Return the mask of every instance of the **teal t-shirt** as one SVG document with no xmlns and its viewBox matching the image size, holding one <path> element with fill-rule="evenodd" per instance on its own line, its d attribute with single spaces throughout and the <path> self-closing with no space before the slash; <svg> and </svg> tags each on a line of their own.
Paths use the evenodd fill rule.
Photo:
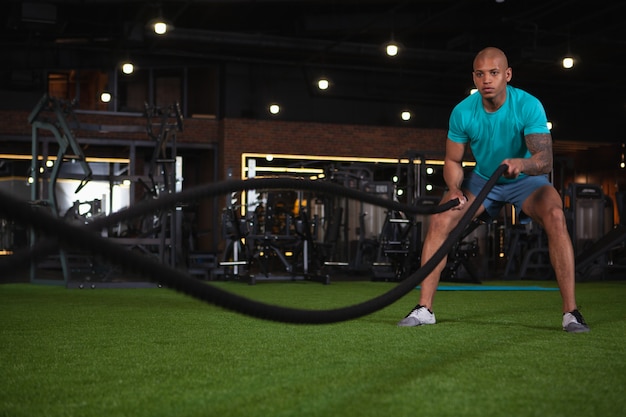
<svg viewBox="0 0 626 417">
<path fill-rule="evenodd" d="M 530 153 L 526 146 L 524 137 L 529 134 L 544 133 L 549 133 L 545 111 L 540 101 L 535 97 L 520 89 L 507 85 L 507 96 L 504 104 L 496 112 L 490 113 L 486 112 L 482 104 L 482 98 L 479 93 L 472 94 L 456 105 L 451 114 L 449 124 L 448 139 L 458 143 L 468 143 L 476 160 L 476 166 L 473 171 L 485 179 L 489 179 L 505 158 L 525 158 L 530 157 Z M 502 177 L 497 182 L 502 183 L 516 181 Z M 524 177 L 523 173 L 518 178 Z"/>
</svg>

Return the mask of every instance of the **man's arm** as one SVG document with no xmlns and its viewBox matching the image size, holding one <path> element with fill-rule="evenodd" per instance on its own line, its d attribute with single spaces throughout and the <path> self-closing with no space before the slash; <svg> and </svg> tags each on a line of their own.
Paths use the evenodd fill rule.
<svg viewBox="0 0 626 417">
<path fill-rule="evenodd" d="M 540 175 L 549 173 L 552 169 L 553 158 L 552 143 L 552 139 L 550 133 L 542 133 L 540 134 L 530 134 L 525 136 L 526 145 L 531 154 L 531 158 L 515 158 L 503 160 L 503 164 L 508 165 L 508 169 L 504 176 L 510 178 L 515 178 L 522 172 L 527 175 Z"/>
<path fill-rule="evenodd" d="M 466 146 L 465 144 L 455 142 L 447 138 L 446 147 L 446 151 L 444 159 L 443 175 L 445 183 L 449 189 L 446 200 L 458 198 L 460 202 L 459 206 L 457 206 L 453 209 L 460 209 L 466 201 L 466 199 L 461 189 L 461 187 L 464 177 L 464 173 L 462 164 Z"/>
</svg>

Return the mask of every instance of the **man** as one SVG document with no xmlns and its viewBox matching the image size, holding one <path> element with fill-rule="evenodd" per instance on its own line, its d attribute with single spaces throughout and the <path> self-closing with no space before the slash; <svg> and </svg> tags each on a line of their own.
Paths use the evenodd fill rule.
<svg viewBox="0 0 626 417">
<path fill-rule="evenodd" d="M 442 203 L 458 198 L 461 203 L 455 208 L 432 216 L 422 250 L 422 262 L 429 260 L 446 239 L 492 174 L 503 163 L 509 167 L 477 211 L 476 217 L 485 211 L 491 216 L 496 216 L 505 202 L 513 204 L 521 218 L 528 217 L 544 228 L 548 239 L 550 260 L 555 272 L 563 304 L 562 327 L 567 332 L 588 332 L 589 328 L 577 308 L 575 297 L 575 269 L 573 248 L 568 232 L 560 196 L 547 177 L 552 168 L 552 141 L 544 109 L 539 100 L 526 92 L 508 85 L 513 75 L 506 56 L 500 49 L 488 47 L 477 54 L 473 63 L 473 80 L 479 94 L 469 95 L 453 109 L 450 118 L 443 173 L 448 190 L 442 198 Z M 445 259 L 422 282 L 419 303 L 398 325 L 403 326 L 416 326 L 437 323 L 432 309 L 434 297 L 442 270 L 445 266 Z M 476 166 L 468 178 L 464 178 L 462 162 L 468 142 L 476 161 Z"/>
</svg>

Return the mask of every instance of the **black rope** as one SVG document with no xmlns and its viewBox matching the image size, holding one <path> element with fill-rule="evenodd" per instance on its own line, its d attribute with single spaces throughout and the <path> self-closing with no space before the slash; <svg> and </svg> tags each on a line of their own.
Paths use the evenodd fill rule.
<svg viewBox="0 0 626 417">
<path fill-rule="evenodd" d="M 0 212 L 8 218 L 29 225 L 35 229 L 54 237 L 60 245 L 88 249 L 94 254 L 134 272 L 138 272 L 153 282 L 157 282 L 198 299 L 227 309 L 258 318 L 288 323 L 315 324 L 333 323 L 357 318 L 377 311 L 391 304 L 415 288 L 435 267 L 447 254 L 469 224 L 488 193 L 507 167 L 503 165 L 497 169 L 440 248 L 436 252 L 420 269 L 389 291 L 377 297 L 359 304 L 328 310 L 307 310 L 278 306 L 255 301 L 223 290 L 195 279 L 179 270 L 158 262 L 149 256 L 135 254 L 112 241 L 101 237 L 86 228 L 71 225 L 44 211 L 36 211 L 27 202 L 21 201 L 0 191 Z M 240 182 L 241 189 L 268 188 L 279 185 L 277 180 L 274 184 L 267 182 L 264 187 L 252 184 L 246 185 Z M 233 188 L 222 184 L 220 187 L 215 187 L 215 193 L 223 193 Z M 308 181 L 299 181 L 298 186 L 306 187 L 310 185 Z M 340 187 L 341 195 L 347 195 L 345 187 Z M 286 187 L 282 182 L 279 188 Z"/>
<path fill-rule="evenodd" d="M 123 221 L 139 217 L 144 214 L 156 212 L 182 204 L 188 204 L 206 198 L 213 197 L 235 192 L 263 189 L 295 189 L 315 191 L 321 193 L 336 195 L 411 214 L 432 214 L 444 211 L 459 204 L 457 199 L 452 200 L 443 205 L 421 205 L 413 206 L 378 197 L 372 194 L 349 188 L 337 184 L 321 181 L 310 181 L 292 178 L 255 178 L 244 180 L 229 180 L 211 184 L 197 186 L 177 193 L 163 194 L 157 198 L 140 202 L 128 208 L 97 219 L 85 226 L 90 229 L 96 231 L 115 226 Z M 44 257 L 57 249 L 59 243 L 52 234 L 49 239 L 39 241 L 27 251 L 15 253 L 7 263 L 0 262 L 4 271 L 11 271 L 22 265 L 26 265 Z"/>
<path fill-rule="evenodd" d="M 407 205 L 392 200 L 380 198 L 375 195 L 326 181 L 314 181 L 292 178 L 253 178 L 244 180 L 228 180 L 212 184 L 197 186 L 177 193 L 165 194 L 154 200 L 147 200 L 108 216 L 108 224 L 112 225 L 123 219 L 168 208 L 181 203 L 189 203 L 204 198 L 240 191 L 275 189 L 295 189 L 312 191 L 340 196 L 403 212 L 410 214 L 432 214 L 445 211 L 459 204 L 457 199 L 453 200 L 443 205 Z"/>
</svg>

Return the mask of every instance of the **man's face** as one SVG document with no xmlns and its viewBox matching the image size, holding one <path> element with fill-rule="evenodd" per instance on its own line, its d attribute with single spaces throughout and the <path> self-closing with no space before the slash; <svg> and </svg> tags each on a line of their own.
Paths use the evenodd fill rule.
<svg viewBox="0 0 626 417">
<path fill-rule="evenodd" d="M 490 57 L 484 57 L 476 60 L 474 64 L 473 79 L 475 85 L 483 99 L 492 100 L 504 93 L 507 83 L 510 81 L 512 73 L 511 68 L 506 66 L 502 59 Z"/>
</svg>

